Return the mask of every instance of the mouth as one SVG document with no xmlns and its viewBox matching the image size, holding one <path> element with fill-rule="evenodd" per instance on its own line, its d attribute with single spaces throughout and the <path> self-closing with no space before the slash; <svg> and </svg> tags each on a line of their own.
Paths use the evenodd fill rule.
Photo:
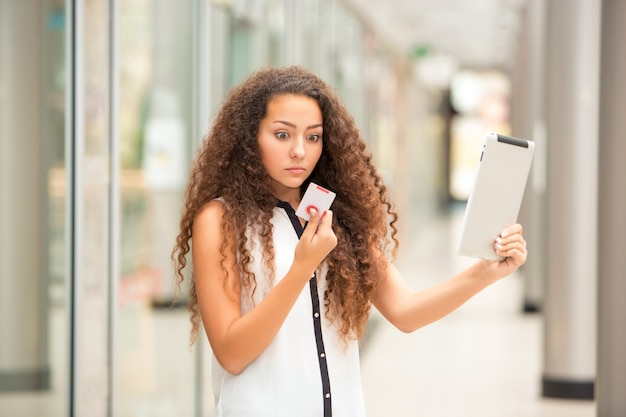
<svg viewBox="0 0 626 417">
<path fill-rule="evenodd" d="M 286 169 L 289 172 L 293 174 L 300 174 L 305 172 L 306 170 L 302 167 L 291 167 Z"/>
</svg>

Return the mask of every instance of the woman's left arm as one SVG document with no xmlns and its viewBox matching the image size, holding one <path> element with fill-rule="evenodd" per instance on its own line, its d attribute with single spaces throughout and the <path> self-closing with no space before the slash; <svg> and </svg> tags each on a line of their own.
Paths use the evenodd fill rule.
<svg viewBox="0 0 626 417">
<path fill-rule="evenodd" d="M 502 262 L 482 260 L 478 261 L 464 271 L 452 278 L 439 284 L 424 290 L 416 292 L 409 287 L 393 264 L 389 263 L 372 297 L 372 303 L 386 319 L 403 332 L 411 332 L 435 321 L 454 311 L 472 297 L 483 289 L 502 278 L 508 276 L 526 261 L 526 243 L 522 235 L 522 225 L 516 224 L 504 230 L 499 238 L 494 243 L 494 249 L 498 255 L 505 257 Z"/>
</svg>

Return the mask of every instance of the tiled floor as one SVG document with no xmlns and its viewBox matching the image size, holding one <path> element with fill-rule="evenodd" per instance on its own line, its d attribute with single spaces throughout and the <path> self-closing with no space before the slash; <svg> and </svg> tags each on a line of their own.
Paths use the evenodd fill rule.
<svg viewBox="0 0 626 417">
<path fill-rule="evenodd" d="M 378 315 L 374 317 L 374 324 L 362 355 L 363 385 L 369 417 L 573 417 L 595 417 L 595 403 L 591 401 L 567 401 L 543 399 L 540 394 L 542 359 L 542 325 L 541 314 L 520 314 L 523 275 L 519 273 L 497 283 L 485 290 L 449 316 L 409 335 L 399 332 Z M 473 260 L 453 255 L 462 209 L 423 227 L 398 262 L 398 266 L 407 281 L 416 289 L 423 288 L 450 277 Z"/>
</svg>

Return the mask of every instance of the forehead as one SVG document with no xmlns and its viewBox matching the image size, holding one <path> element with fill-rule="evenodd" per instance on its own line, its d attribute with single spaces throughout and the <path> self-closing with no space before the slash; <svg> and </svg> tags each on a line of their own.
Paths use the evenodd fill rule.
<svg viewBox="0 0 626 417">
<path fill-rule="evenodd" d="M 274 96 L 268 101 L 266 111 L 266 116 L 274 115 L 278 113 L 295 117 L 304 117 L 315 118 L 320 120 L 322 119 L 322 115 L 320 107 L 318 103 L 315 99 L 304 95 L 290 94 L 282 94 Z"/>
</svg>

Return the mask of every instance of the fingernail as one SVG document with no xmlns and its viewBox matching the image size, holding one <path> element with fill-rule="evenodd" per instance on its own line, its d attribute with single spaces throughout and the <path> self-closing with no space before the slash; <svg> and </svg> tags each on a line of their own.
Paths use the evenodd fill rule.
<svg viewBox="0 0 626 417">
<path fill-rule="evenodd" d="M 502 243 L 502 239 L 501 238 L 497 238 L 496 241 L 497 244 L 501 244 Z"/>
<path fill-rule="evenodd" d="M 509 234 L 505 231 L 503 232 L 499 235 L 503 238 L 504 238 Z"/>
</svg>

